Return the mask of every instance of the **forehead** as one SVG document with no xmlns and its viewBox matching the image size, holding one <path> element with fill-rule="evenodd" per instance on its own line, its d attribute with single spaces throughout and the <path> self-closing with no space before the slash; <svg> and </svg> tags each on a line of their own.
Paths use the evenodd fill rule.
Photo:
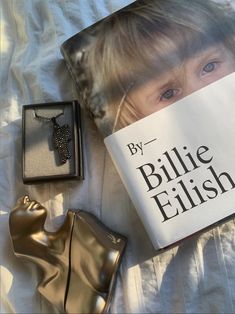
<svg viewBox="0 0 235 314">
<path fill-rule="evenodd" d="M 147 57 L 147 52 L 143 59 L 143 61 L 139 67 L 138 64 L 133 72 L 135 77 L 133 79 L 135 82 L 135 86 L 139 86 L 144 84 L 145 82 L 157 77 L 161 77 L 168 73 L 179 69 L 187 62 L 197 61 L 207 57 L 212 54 L 220 53 L 220 52 L 225 50 L 225 46 L 221 43 L 214 42 L 210 39 L 206 40 L 206 38 L 195 38 L 194 41 L 192 37 L 189 38 L 185 35 L 181 34 L 181 36 L 178 36 L 178 40 L 166 38 L 162 39 L 158 38 L 156 40 L 156 46 L 151 49 Z"/>
<path fill-rule="evenodd" d="M 205 61 L 210 57 L 218 55 L 222 56 L 228 54 L 228 51 L 224 45 L 220 43 L 219 44 L 207 45 L 202 46 L 196 50 L 186 52 L 186 47 L 184 50 L 180 48 L 177 50 L 178 46 L 174 44 L 168 43 L 171 48 L 164 54 L 161 51 L 161 54 L 153 54 L 151 62 L 144 68 L 140 69 L 138 74 L 135 78 L 135 87 L 139 87 L 152 80 L 163 78 L 166 76 L 173 75 L 180 70 L 184 65 L 189 63 L 193 66 L 201 62 Z"/>
<path fill-rule="evenodd" d="M 138 90 L 151 90 L 152 86 L 157 87 L 162 87 L 170 82 L 178 81 L 182 76 L 185 80 L 185 73 L 184 69 L 192 73 L 199 70 L 209 62 L 214 61 L 218 59 L 222 60 L 223 59 L 233 58 L 233 56 L 229 50 L 222 44 L 217 44 L 212 46 L 205 49 L 200 50 L 191 55 L 186 58 L 177 58 L 173 57 L 172 62 L 168 62 L 167 65 L 163 63 L 159 66 L 157 71 L 153 71 L 154 73 L 150 76 L 145 78 L 141 85 L 140 81 L 136 84 L 135 84 L 131 90 L 131 94 L 132 93 Z"/>
</svg>

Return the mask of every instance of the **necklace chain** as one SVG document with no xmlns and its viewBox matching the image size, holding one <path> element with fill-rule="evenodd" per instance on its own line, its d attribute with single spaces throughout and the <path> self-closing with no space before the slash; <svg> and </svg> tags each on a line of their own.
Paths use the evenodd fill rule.
<svg viewBox="0 0 235 314">
<path fill-rule="evenodd" d="M 39 120 L 44 121 L 50 122 L 54 120 L 55 120 L 62 115 L 64 115 L 64 110 L 55 116 L 48 118 L 50 117 L 43 116 L 38 114 L 35 108 L 33 109 L 34 117 L 34 118 Z"/>
</svg>

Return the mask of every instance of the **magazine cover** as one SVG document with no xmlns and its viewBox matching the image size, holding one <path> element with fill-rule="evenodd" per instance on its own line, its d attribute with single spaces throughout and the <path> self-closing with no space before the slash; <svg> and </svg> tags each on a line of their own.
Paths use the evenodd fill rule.
<svg viewBox="0 0 235 314">
<path fill-rule="evenodd" d="M 69 39 L 62 45 L 61 50 L 69 69 L 77 84 L 80 101 L 91 113 L 100 131 L 104 137 L 107 148 L 141 219 L 156 249 L 163 248 L 228 217 L 235 212 L 235 170 L 233 162 L 235 156 L 233 107 L 235 71 L 235 28 L 234 11 L 230 2 L 223 1 L 185 0 L 137 0 L 135 2 Z"/>
</svg>

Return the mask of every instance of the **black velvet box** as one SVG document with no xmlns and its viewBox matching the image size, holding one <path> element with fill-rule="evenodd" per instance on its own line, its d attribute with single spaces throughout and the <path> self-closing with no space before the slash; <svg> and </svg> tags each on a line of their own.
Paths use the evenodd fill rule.
<svg viewBox="0 0 235 314">
<path fill-rule="evenodd" d="M 66 179 L 83 179 L 83 157 L 82 140 L 81 113 L 80 104 L 76 101 L 67 101 L 61 102 L 24 105 L 22 111 L 22 175 L 24 184 L 31 184 L 55 180 Z"/>
</svg>

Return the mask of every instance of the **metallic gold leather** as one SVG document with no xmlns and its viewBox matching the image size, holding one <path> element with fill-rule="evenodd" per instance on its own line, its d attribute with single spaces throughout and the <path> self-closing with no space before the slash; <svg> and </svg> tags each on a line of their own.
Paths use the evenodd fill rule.
<svg viewBox="0 0 235 314">
<path fill-rule="evenodd" d="M 9 226 L 15 255 L 35 263 L 42 270 L 42 279 L 38 286 L 38 291 L 52 304 L 62 313 L 103 313 L 107 311 L 110 301 L 118 267 L 126 244 L 126 239 L 122 236 L 110 230 L 106 227 L 92 215 L 83 211 L 75 211 L 69 210 L 61 227 L 55 232 L 49 232 L 45 230 L 44 225 L 47 215 L 47 210 L 41 204 L 36 201 L 31 201 L 27 195 L 19 199 L 15 207 L 10 213 Z"/>
</svg>

